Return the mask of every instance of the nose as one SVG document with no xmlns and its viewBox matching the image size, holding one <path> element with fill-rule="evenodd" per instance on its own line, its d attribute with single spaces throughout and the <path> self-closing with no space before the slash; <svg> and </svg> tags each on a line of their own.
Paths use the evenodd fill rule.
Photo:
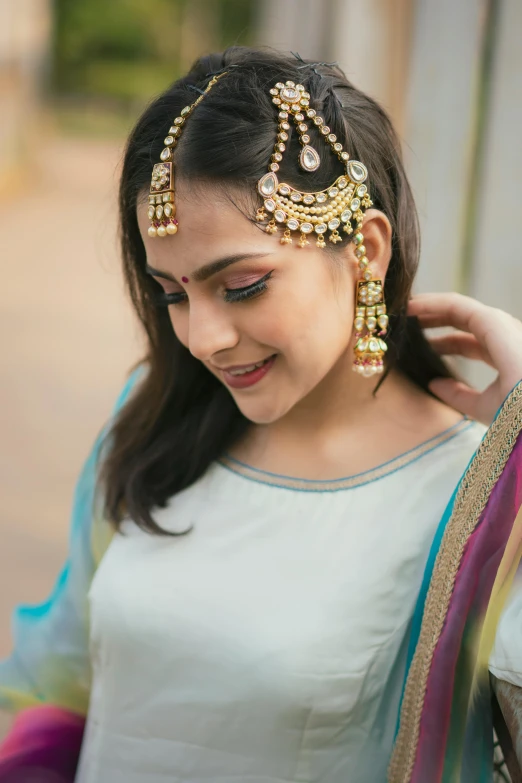
<svg viewBox="0 0 522 783">
<path fill-rule="evenodd" d="M 201 361 L 210 361 L 215 354 L 235 347 L 239 341 L 239 332 L 231 319 L 218 307 L 212 307 L 208 306 L 192 306 L 189 317 L 188 348 L 193 356 Z"/>
</svg>

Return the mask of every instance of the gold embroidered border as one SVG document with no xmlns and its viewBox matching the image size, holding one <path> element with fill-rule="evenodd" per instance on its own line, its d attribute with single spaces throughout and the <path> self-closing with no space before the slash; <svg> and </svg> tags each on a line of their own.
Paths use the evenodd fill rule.
<svg viewBox="0 0 522 783">
<path fill-rule="evenodd" d="M 330 481 L 309 481 L 296 478 L 281 476 L 258 470 L 225 456 L 218 461 L 227 468 L 247 478 L 281 488 L 303 491 L 333 491 L 354 488 L 387 475 L 403 467 L 427 453 L 436 447 L 458 435 L 470 426 L 472 420 L 464 418 L 454 426 L 401 456 L 391 460 L 377 468 L 347 478 Z"/>
<path fill-rule="evenodd" d="M 444 625 L 456 578 L 465 546 L 511 453 L 522 426 L 522 382 L 520 382 L 506 400 L 497 418 L 487 432 L 463 478 L 455 499 L 453 511 L 447 525 L 435 563 L 425 603 L 422 623 L 418 641 L 408 675 L 400 715 L 399 729 L 388 771 L 388 783 L 409 783 L 415 764 L 422 712 L 433 655 Z"/>
</svg>

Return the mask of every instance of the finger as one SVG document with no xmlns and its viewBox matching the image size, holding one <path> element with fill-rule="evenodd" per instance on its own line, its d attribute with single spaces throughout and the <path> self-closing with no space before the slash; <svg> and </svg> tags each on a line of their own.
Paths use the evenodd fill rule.
<svg viewBox="0 0 522 783">
<path fill-rule="evenodd" d="M 487 314 L 487 306 L 470 297 L 451 292 L 453 293 L 434 293 L 417 295 L 408 303 L 408 315 L 417 316 L 423 328 L 428 328 L 446 326 L 452 326 L 460 330 L 474 333 L 478 338 L 484 331 L 484 324 Z"/>
<path fill-rule="evenodd" d="M 445 403 L 464 414 L 474 418 L 478 418 L 478 405 L 480 397 L 480 392 L 470 387 L 463 382 L 448 378 L 437 378 L 429 383 L 430 390 L 440 399 Z"/>
<path fill-rule="evenodd" d="M 443 356 L 461 356 L 468 359 L 482 361 L 493 367 L 493 362 L 491 357 L 485 346 L 481 345 L 477 339 L 471 334 L 459 331 L 450 334 L 437 336 L 429 338 L 429 342 L 437 353 Z"/>
<path fill-rule="evenodd" d="M 495 367 L 503 378 L 505 384 L 515 383 L 522 375 L 522 323 L 507 313 L 497 308 L 487 306 L 469 297 L 454 293 L 446 294 L 422 294 L 410 300 L 409 313 L 417 316 L 422 327 L 426 328 L 442 326 L 453 326 L 462 331 L 471 332 L 492 358 Z"/>
</svg>

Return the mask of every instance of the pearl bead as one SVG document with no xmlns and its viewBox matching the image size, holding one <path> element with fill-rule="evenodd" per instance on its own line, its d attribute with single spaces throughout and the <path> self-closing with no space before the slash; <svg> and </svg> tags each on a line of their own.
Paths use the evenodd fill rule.
<svg viewBox="0 0 522 783">
<path fill-rule="evenodd" d="M 161 225 L 160 225 L 157 230 L 157 236 L 161 237 L 165 237 L 167 233 L 165 226 Z"/>
<path fill-rule="evenodd" d="M 155 226 L 151 225 L 148 229 L 148 235 L 151 237 L 156 237 L 157 233 L 157 230 Z"/>
<path fill-rule="evenodd" d="M 176 224 L 172 223 L 169 223 L 166 228 L 166 230 L 169 235 L 173 235 L 177 233 L 178 228 Z"/>
</svg>

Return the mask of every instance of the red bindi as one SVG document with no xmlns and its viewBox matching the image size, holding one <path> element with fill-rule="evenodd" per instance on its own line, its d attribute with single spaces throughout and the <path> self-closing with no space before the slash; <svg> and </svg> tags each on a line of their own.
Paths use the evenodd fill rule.
<svg viewBox="0 0 522 783">
<path fill-rule="evenodd" d="M 189 282 L 189 278 L 185 276 L 184 276 L 181 278 L 183 283 L 187 283 Z"/>
</svg>

